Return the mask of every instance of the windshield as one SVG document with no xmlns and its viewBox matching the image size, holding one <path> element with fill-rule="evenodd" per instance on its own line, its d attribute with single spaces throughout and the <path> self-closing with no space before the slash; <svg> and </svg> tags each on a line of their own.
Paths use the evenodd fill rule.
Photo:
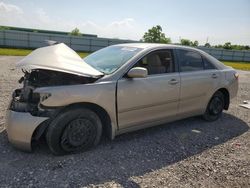
<svg viewBox="0 0 250 188">
<path fill-rule="evenodd" d="M 111 46 L 100 50 L 91 54 L 85 58 L 84 59 L 85 62 L 93 67 L 99 71 L 104 73 L 105 74 L 110 74 L 117 70 L 120 67 L 125 63 L 143 49 L 141 48 L 132 47 L 118 46 Z"/>
</svg>

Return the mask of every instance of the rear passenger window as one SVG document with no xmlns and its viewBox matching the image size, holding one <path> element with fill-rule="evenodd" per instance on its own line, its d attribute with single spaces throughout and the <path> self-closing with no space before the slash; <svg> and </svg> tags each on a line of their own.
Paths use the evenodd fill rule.
<svg viewBox="0 0 250 188">
<path fill-rule="evenodd" d="M 196 52 L 185 50 L 179 50 L 179 54 L 180 70 L 181 72 L 196 71 L 202 70 L 204 69 L 203 62 L 202 58 L 200 54 Z"/>
<path fill-rule="evenodd" d="M 208 58 L 203 57 L 204 67 L 206 69 L 216 69 L 216 67 L 208 60 L 206 59 Z"/>
</svg>

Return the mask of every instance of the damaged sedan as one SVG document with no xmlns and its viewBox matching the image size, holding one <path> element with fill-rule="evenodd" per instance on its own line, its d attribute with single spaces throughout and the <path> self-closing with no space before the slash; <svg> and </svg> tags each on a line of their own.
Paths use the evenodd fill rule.
<svg viewBox="0 0 250 188">
<path fill-rule="evenodd" d="M 32 151 L 33 143 L 44 136 L 50 149 L 53 154 L 59 155 L 86 150 L 98 144 L 103 133 L 113 140 L 116 135 L 189 117 L 201 115 L 206 121 L 214 121 L 221 117 L 222 111 L 229 108 L 230 100 L 236 96 L 238 88 L 238 75 L 235 70 L 223 64 L 208 54 L 198 49 L 173 45 L 137 43 L 110 46 L 93 53 L 83 59 L 73 50 L 63 43 L 37 49 L 16 64 L 23 72 L 23 76 L 19 81 L 23 87 L 14 90 L 7 114 L 6 127 L 9 141 L 17 148 L 28 151 Z"/>
</svg>

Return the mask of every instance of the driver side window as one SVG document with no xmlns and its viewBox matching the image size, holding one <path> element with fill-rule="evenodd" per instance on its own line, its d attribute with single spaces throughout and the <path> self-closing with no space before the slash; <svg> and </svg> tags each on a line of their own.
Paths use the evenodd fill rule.
<svg viewBox="0 0 250 188">
<path fill-rule="evenodd" d="M 150 75 L 157 74 L 161 74 L 174 72 L 174 64 L 172 52 L 171 50 L 160 50 L 151 53 L 139 60 L 135 66 L 140 67 L 146 68 L 148 70 L 148 74 Z"/>
</svg>

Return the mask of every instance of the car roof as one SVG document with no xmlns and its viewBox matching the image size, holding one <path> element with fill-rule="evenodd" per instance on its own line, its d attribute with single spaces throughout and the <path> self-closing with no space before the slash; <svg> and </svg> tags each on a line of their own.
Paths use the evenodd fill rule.
<svg viewBox="0 0 250 188">
<path fill-rule="evenodd" d="M 171 48 L 186 49 L 190 49 L 199 51 L 199 49 L 191 47 L 178 45 L 172 44 L 167 44 L 151 43 L 125 43 L 116 45 L 115 46 L 133 47 L 136 48 L 141 48 L 146 49 L 151 48 L 164 47 Z"/>
<path fill-rule="evenodd" d="M 144 50 L 150 50 L 160 48 L 166 48 L 179 49 L 192 50 L 200 53 L 207 57 L 217 68 L 224 69 L 227 67 L 222 63 L 207 53 L 202 50 L 201 50 L 197 48 L 186 46 L 172 44 L 168 44 L 150 43 L 122 43 L 124 44 L 119 44 L 114 46 L 132 47 L 137 48 L 142 48 L 144 52 Z"/>
</svg>

